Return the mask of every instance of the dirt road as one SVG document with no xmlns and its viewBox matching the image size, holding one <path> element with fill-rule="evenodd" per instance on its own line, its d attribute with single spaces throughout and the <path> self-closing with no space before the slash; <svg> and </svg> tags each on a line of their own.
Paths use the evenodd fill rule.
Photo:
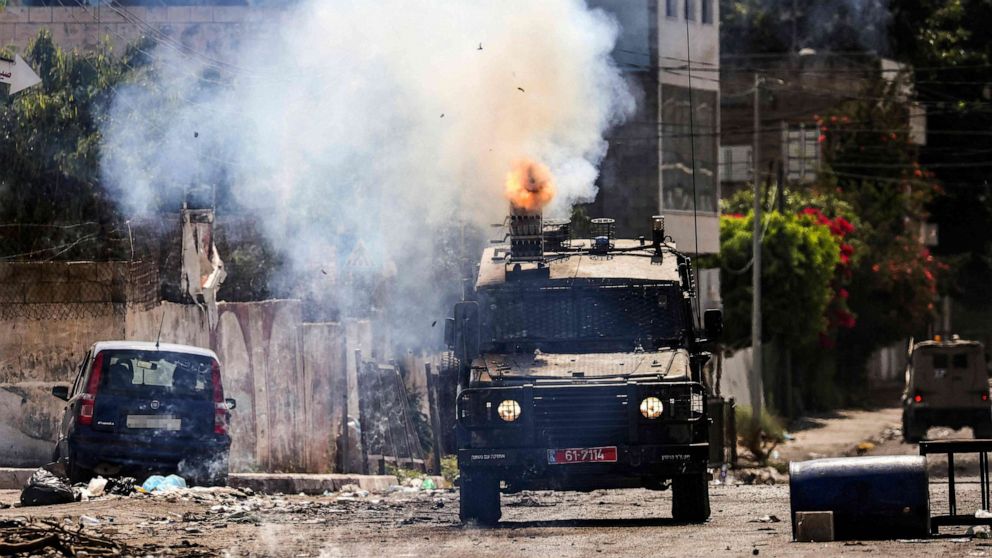
<svg viewBox="0 0 992 558">
<path fill-rule="evenodd" d="M 342 493 L 314 497 L 238 495 L 187 492 L 180 495 L 115 497 L 60 506 L 0 509 L 0 532 L 10 519 L 50 520 L 127 545 L 126 554 L 192 556 L 494 556 L 703 556 L 768 556 L 879 555 L 928 556 L 933 555 L 992 556 L 992 540 L 964 537 L 965 529 L 956 530 L 956 535 L 921 541 L 870 541 L 809 544 L 791 542 L 788 485 L 711 485 L 712 519 L 705 525 L 679 525 L 670 519 L 670 493 L 643 490 L 601 491 L 586 494 L 538 492 L 503 496 L 503 520 L 497 529 L 460 526 L 457 518 L 458 496 L 456 491 L 393 492 L 380 494 Z M 850 454 L 861 440 L 874 439 L 878 443 L 867 453 L 912 454 L 918 450 L 892 437 L 891 427 L 899 421 L 890 408 L 873 411 L 844 412 L 812 419 L 816 422 L 783 447 L 781 453 L 799 458 Z M 930 466 L 939 482 L 932 485 L 932 507 L 942 512 L 946 505 L 946 484 L 939 483 L 943 462 Z M 977 487 L 965 484 L 959 490 L 959 510 L 978 509 Z M 970 436 L 970 432 L 932 429 L 931 437 Z M 0 491 L 0 503 L 11 504 L 20 496 L 17 491 Z M 968 462 L 960 470 L 964 476 L 971 472 Z"/>
<path fill-rule="evenodd" d="M 82 528 L 88 533 L 109 537 L 128 545 L 131 552 L 155 555 L 354 556 L 583 556 L 610 555 L 691 556 L 710 555 L 733 556 L 772 555 L 807 556 L 874 553 L 884 555 L 921 556 L 940 554 L 984 556 L 992 553 L 992 542 L 955 537 L 929 541 L 804 544 L 791 542 L 787 486 L 740 486 L 714 486 L 712 490 L 713 517 L 707 525 L 678 525 L 669 518 L 670 499 L 667 492 L 633 491 L 604 491 L 585 494 L 531 493 L 504 497 L 504 519 L 497 529 L 482 529 L 457 524 L 457 493 L 303 497 L 257 497 L 223 500 L 170 497 L 132 497 L 51 507 L 0 510 L 0 521 L 17 517 L 53 518 L 68 525 L 99 521 L 97 525 Z M 16 492 L 0 493 L 0 501 L 11 503 Z M 774 516 L 782 521 L 771 522 L 764 516 Z"/>
</svg>

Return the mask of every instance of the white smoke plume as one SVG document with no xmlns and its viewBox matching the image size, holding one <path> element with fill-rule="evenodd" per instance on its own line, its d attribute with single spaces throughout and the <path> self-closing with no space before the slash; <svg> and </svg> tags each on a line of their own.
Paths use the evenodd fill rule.
<svg viewBox="0 0 992 558">
<path fill-rule="evenodd" d="M 501 221 L 507 210 L 503 180 L 516 161 L 526 158 L 544 163 L 554 175 L 558 193 L 547 213 L 564 216 L 574 203 L 594 200 L 598 167 L 607 149 L 603 133 L 632 113 L 635 103 L 610 55 L 619 29 L 606 13 L 588 8 L 582 0 L 448 0 L 310 0 L 287 12 L 284 20 L 261 36 L 243 38 L 239 49 L 220 60 L 214 55 L 188 56 L 165 44 L 154 49 L 155 77 L 119 90 L 104 127 L 103 179 L 130 213 L 141 213 L 183 188 L 226 182 L 238 203 L 256 216 L 269 240 L 286 255 L 294 270 L 302 272 L 336 254 L 340 263 L 360 238 L 375 261 L 394 261 L 400 281 L 430 281 L 426 271 L 412 268 L 429 247 L 433 228 L 453 217 L 480 225 Z"/>
</svg>

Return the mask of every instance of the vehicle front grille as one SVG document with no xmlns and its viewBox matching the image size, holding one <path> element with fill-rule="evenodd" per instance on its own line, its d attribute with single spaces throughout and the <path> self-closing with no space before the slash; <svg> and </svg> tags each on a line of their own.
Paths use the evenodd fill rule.
<svg viewBox="0 0 992 558">
<path fill-rule="evenodd" d="M 578 386 L 537 388 L 534 392 L 534 425 L 537 443 L 553 448 L 584 447 L 622 444 L 628 440 L 629 432 L 628 398 L 625 386 Z"/>
</svg>

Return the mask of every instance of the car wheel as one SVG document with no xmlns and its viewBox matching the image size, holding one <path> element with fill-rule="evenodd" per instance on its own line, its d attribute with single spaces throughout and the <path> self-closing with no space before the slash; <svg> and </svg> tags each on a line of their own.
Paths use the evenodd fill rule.
<svg viewBox="0 0 992 558">
<path fill-rule="evenodd" d="M 94 471 L 79 466 L 77 460 L 71 451 L 67 458 L 67 463 L 66 470 L 71 484 L 88 483 L 94 476 Z"/>
<path fill-rule="evenodd" d="M 902 427 L 904 442 L 908 444 L 917 444 L 925 437 L 927 430 L 926 426 L 915 423 L 908 415 L 904 415 Z"/>
<path fill-rule="evenodd" d="M 992 423 L 984 423 L 982 424 L 978 424 L 973 426 L 973 434 L 976 439 L 992 439 Z"/>
<path fill-rule="evenodd" d="M 460 518 L 462 522 L 475 522 L 482 525 L 496 525 L 501 517 L 500 498 L 500 481 L 496 476 L 490 473 L 469 472 L 462 470 L 460 474 Z"/>
<path fill-rule="evenodd" d="M 684 522 L 697 523 L 705 522 L 710 516 L 709 491 L 709 482 L 707 473 L 677 476 L 672 481 L 672 515 L 675 520 Z"/>
</svg>

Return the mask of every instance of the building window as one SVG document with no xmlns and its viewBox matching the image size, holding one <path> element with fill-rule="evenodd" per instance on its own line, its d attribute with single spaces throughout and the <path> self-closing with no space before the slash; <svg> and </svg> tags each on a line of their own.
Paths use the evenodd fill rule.
<svg viewBox="0 0 992 558">
<path fill-rule="evenodd" d="M 701 22 L 704 24 L 713 24 L 713 0 L 701 0 Z"/>
<path fill-rule="evenodd" d="M 697 209 L 701 212 L 715 214 L 718 210 L 718 167 L 719 151 L 718 147 L 717 96 L 715 92 L 692 89 L 690 103 L 690 89 L 662 84 L 661 128 L 662 132 L 662 206 L 664 210 L 689 211 Z"/>
<path fill-rule="evenodd" d="M 695 0 L 685 0 L 684 5 L 685 18 L 690 21 L 695 21 Z"/>
<path fill-rule="evenodd" d="M 670 18 L 677 18 L 678 14 L 677 7 L 677 0 L 666 0 L 665 4 L 666 8 L 666 16 Z"/>
<path fill-rule="evenodd" d="M 751 159 L 752 149 L 751 145 L 720 146 L 719 158 L 720 178 L 721 182 L 745 182 L 749 180 L 752 163 Z"/>
<path fill-rule="evenodd" d="M 814 180 L 819 169 L 820 160 L 819 131 L 815 125 L 798 124 L 800 125 L 790 125 L 783 130 L 783 151 L 787 180 L 801 182 L 808 182 Z"/>
</svg>

